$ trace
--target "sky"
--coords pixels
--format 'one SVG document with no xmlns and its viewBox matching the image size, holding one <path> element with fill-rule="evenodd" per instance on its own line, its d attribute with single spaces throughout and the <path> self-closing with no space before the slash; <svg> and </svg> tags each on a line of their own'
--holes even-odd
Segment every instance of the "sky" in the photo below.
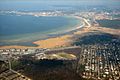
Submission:
<svg viewBox="0 0 120 80">
<path fill-rule="evenodd" d="M 104 2 L 108 3 L 112 2 L 116 2 L 120 3 L 120 0 L 0 0 L 1 1 L 5 2 L 6 1 L 11 1 L 9 2 L 16 1 L 34 1 L 32 2 L 41 1 L 45 2 L 49 1 L 53 2 L 55 1 L 58 2 L 56 1 L 60 2 L 58 1 L 62 2 L 60 1 L 69 2 L 71 1 L 76 2 L 95 2 L 93 3 L 98 2 Z"/>
<path fill-rule="evenodd" d="M 44 6 L 49 4 L 50 5 L 71 5 L 69 6 L 76 5 L 105 5 L 114 6 L 112 5 L 117 6 L 119 6 L 120 4 L 120 0 L 0 0 L 0 10 L 3 9 L 8 9 L 13 8 L 11 9 L 20 8 L 35 8 L 33 7 L 39 8 L 39 5 L 44 5 L 43 8 Z"/>
<path fill-rule="evenodd" d="M 120 0 L 0 0 L 1 1 L 120 1 Z"/>
</svg>

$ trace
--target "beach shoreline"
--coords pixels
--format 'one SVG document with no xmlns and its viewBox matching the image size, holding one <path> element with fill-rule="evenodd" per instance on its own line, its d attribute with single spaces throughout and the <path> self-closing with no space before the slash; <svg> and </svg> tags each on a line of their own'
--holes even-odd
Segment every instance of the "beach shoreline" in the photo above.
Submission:
<svg viewBox="0 0 120 80">
<path fill-rule="evenodd" d="M 0 48 L 52 48 L 50 47 L 54 48 L 51 46 L 57 46 L 59 43 L 59 47 L 65 44 L 66 44 L 66 39 L 72 37 L 71 33 L 72 35 L 72 33 L 77 31 L 83 27 L 84 27 L 85 24 L 84 23 L 83 21 L 81 26 L 81 24 L 79 24 L 79 23 L 72 28 L 71 29 L 65 30 L 65 32 L 58 34 L 48 34 L 50 35 L 46 38 L 40 39 L 32 42 L 32 44 L 38 45 L 34 47 L 35 46 L 26 46 L 16 45 L 12 45 L 0 46 Z M 48 43 L 52 43 L 50 42 L 53 41 L 57 43 L 54 45 L 50 45 L 49 47 L 45 47 L 44 45 L 44 47 L 39 45 L 43 44 L 41 42 L 45 43 L 44 42 L 44 41 Z M 80 22 L 82 19 L 82 18 L 77 16 L 70 16 L 73 17 L 79 20 Z"/>
<path fill-rule="evenodd" d="M 71 46 L 73 42 L 77 39 L 82 36 L 84 36 L 84 34 L 87 34 L 91 32 L 96 32 L 96 31 L 104 33 L 113 34 L 111 35 L 116 35 L 120 36 L 119 33 L 120 35 L 120 30 L 118 29 L 119 30 L 115 29 L 107 28 L 99 26 L 89 26 L 88 28 L 88 25 L 85 25 L 86 20 L 85 22 L 84 20 L 84 24 L 82 28 L 80 26 L 76 27 L 77 28 L 69 32 L 63 34 L 57 35 L 56 36 L 41 40 L 34 41 L 33 44 L 38 45 L 37 47 L 23 46 L 14 45 L 8 46 L 0 46 L 1 49 L 16 48 L 22 48 L 20 49 L 27 48 L 56 48 L 63 47 L 67 47 Z"/>
</svg>

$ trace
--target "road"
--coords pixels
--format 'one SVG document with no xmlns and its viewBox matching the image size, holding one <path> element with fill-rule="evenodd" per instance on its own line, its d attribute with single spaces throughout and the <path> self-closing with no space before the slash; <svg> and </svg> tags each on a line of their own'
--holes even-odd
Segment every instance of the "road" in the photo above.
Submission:
<svg viewBox="0 0 120 80">
<path fill-rule="evenodd" d="M 91 27 L 91 24 L 84 18 L 83 17 L 84 22 L 88 25 L 85 27 Z"/>
</svg>

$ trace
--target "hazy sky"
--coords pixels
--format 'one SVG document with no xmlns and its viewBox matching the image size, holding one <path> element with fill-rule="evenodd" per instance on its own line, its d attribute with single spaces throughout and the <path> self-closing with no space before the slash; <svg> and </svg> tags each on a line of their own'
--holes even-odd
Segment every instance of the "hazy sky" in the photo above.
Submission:
<svg viewBox="0 0 120 80">
<path fill-rule="evenodd" d="M 0 0 L 0 10 L 3 9 L 21 9 L 26 8 L 24 9 L 36 8 L 34 9 L 41 7 L 40 5 L 43 5 L 43 8 L 49 5 L 71 5 L 69 6 L 76 5 L 102 5 L 115 6 L 119 6 L 120 4 L 120 0 Z"/>
<path fill-rule="evenodd" d="M 62 2 L 60 1 L 69 2 L 71 1 L 76 2 L 108 2 L 108 3 L 112 2 L 116 2 L 120 3 L 120 0 L 0 0 L 1 1 L 5 2 L 6 1 L 35 1 L 33 2 L 40 1 L 45 1 L 43 2 L 52 1 L 50 2 L 55 1 L 59 1 Z"/>
<path fill-rule="evenodd" d="M 120 1 L 120 0 L 0 0 L 1 1 Z"/>
</svg>

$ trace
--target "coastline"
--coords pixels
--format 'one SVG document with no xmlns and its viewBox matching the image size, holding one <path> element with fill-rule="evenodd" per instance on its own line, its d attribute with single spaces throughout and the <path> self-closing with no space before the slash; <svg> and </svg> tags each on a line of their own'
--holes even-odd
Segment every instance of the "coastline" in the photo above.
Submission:
<svg viewBox="0 0 120 80">
<path fill-rule="evenodd" d="M 56 35 L 56 36 L 41 40 L 34 41 L 33 44 L 39 45 L 37 47 L 23 46 L 14 45 L 8 46 L 0 46 L 1 49 L 14 48 L 22 48 L 20 49 L 27 48 L 53 48 L 66 47 L 71 46 L 72 43 L 77 39 L 82 36 L 85 36 L 83 35 L 91 32 L 95 32 L 98 31 L 99 32 L 108 33 L 114 35 L 120 36 L 119 33 L 120 35 L 120 30 L 102 27 L 100 25 L 98 26 L 91 26 L 85 25 L 85 21 L 84 20 L 84 25 L 81 25 L 85 27 L 80 28 L 82 27 L 80 26 L 78 26 L 74 29 L 70 30 L 72 31 L 67 32 L 64 34 Z M 78 16 L 77 18 L 79 18 Z"/>
<path fill-rule="evenodd" d="M 85 24 L 83 24 L 85 22 L 82 22 L 82 24 L 81 26 L 79 23 L 72 28 L 64 31 L 63 33 L 59 34 L 49 34 L 51 35 L 46 38 L 38 40 L 31 42 L 36 45 L 38 46 L 33 47 L 35 46 L 26 46 L 16 45 L 12 45 L 0 46 L 0 49 L 5 48 L 52 48 L 65 46 L 66 44 L 71 45 L 68 43 L 70 42 L 66 40 L 73 37 L 72 36 L 71 34 L 76 31 L 83 27 L 84 27 Z M 81 21 L 81 17 L 75 16 L 70 16 L 76 18 L 80 21 Z"/>
</svg>

